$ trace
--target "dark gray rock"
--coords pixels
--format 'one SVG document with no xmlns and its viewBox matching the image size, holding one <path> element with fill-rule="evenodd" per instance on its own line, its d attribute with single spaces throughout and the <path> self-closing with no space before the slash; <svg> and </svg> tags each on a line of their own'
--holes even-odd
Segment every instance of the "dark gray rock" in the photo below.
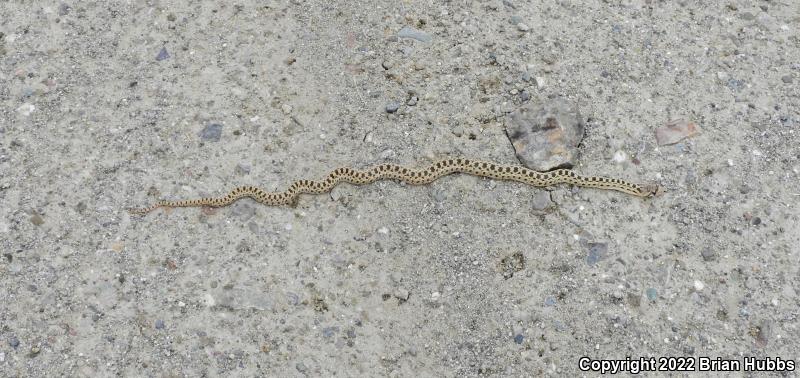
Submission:
<svg viewBox="0 0 800 378">
<path fill-rule="evenodd" d="M 576 105 L 560 99 L 556 99 L 544 104 L 526 104 L 511 113 L 506 122 L 506 131 L 514 147 L 518 159 L 526 166 L 535 170 L 544 171 L 561 166 L 572 166 L 577 155 L 577 147 L 584 135 L 584 124 Z"/>
<path fill-rule="evenodd" d="M 206 125 L 199 135 L 203 141 L 207 141 L 216 142 L 220 140 L 223 126 L 217 123 L 212 123 L 207 125 Z"/>
</svg>

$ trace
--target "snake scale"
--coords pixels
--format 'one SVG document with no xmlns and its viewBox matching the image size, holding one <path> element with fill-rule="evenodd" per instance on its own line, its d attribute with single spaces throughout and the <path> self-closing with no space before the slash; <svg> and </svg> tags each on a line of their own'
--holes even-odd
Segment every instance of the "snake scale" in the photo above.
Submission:
<svg viewBox="0 0 800 378">
<path fill-rule="evenodd" d="M 284 192 L 268 192 L 260 188 L 252 186 L 237 187 L 223 197 L 175 201 L 160 201 L 148 207 L 128 209 L 131 214 L 144 215 L 158 208 L 193 207 L 203 206 L 218 207 L 227 206 L 241 198 L 249 197 L 263 204 L 274 206 L 285 205 L 294 206 L 300 194 L 319 194 L 329 192 L 340 182 L 346 182 L 357 185 L 369 184 L 384 179 L 399 180 L 412 185 L 421 185 L 430 183 L 441 177 L 454 173 L 462 173 L 501 180 L 515 181 L 538 187 L 545 187 L 560 184 L 570 184 L 583 187 L 614 190 L 640 197 L 652 197 L 658 192 L 658 186 L 654 184 L 641 185 L 614 178 L 582 176 L 568 169 L 558 169 L 546 172 L 535 171 L 522 166 L 510 165 L 460 158 L 439 161 L 423 169 L 415 169 L 393 164 L 382 164 L 366 170 L 359 170 L 348 167 L 335 169 L 322 180 L 300 180 L 293 183 Z"/>
</svg>

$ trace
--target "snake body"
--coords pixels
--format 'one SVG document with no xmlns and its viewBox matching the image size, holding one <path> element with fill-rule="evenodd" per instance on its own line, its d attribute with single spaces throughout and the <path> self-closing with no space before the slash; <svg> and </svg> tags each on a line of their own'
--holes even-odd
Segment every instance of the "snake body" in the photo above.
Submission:
<svg viewBox="0 0 800 378">
<path fill-rule="evenodd" d="M 348 167 L 337 168 L 321 180 L 300 180 L 293 182 L 284 192 L 268 192 L 260 188 L 252 186 L 237 187 L 223 197 L 217 197 L 176 201 L 160 201 L 148 207 L 143 208 L 127 209 L 131 214 L 144 215 L 158 208 L 189 207 L 196 207 L 200 206 L 217 207 L 227 206 L 241 198 L 248 197 L 268 206 L 295 205 L 299 194 L 321 194 L 331 191 L 339 182 L 346 182 L 357 185 L 363 185 L 386 179 L 399 180 L 412 185 L 421 185 L 430 183 L 441 177 L 454 173 L 462 173 L 501 180 L 515 181 L 538 187 L 545 187 L 560 184 L 570 184 L 583 187 L 614 190 L 640 197 L 652 197 L 658 192 L 658 186 L 653 184 L 635 184 L 620 179 L 591 176 L 581 176 L 569 169 L 558 169 L 546 172 L 535 171 L 522 166 L 498 164 L 484 161 L 457 158 L 439 161 L 423 169 L 415 169 L 393 164 L 382 164 L 366 170 L 359 170 Z"/>
</svg>

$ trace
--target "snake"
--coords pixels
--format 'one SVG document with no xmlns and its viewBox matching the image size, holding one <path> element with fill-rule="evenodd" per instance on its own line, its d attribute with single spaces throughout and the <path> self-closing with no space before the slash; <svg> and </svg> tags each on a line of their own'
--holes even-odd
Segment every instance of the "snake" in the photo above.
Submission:
<svg viewBox="0 0 800 378">
<path fill-rule="evenodd" d="M 416 169 L 394 164 L 381 164 L 365 170 L 360 170 L 349 167 L 343 167 L 333 170 L 322 180 L 299 180 L 292 183 L 284 192 L 269 192 L 255 186 L 244 186 L 236 187 L 225 196 L 186 200 L 173 201 L 161 200 L 148 207 L 127 209 L 132 215 L 144 215 L 158 208 L 197 207 L 220 207 L 227 206 L 242 198 L 249 197 L 260 203 L 270 206 L 295 206 L 300 194 L 321 194 L 329 192 L 341 181 L 356 185 L 370 184 L 380 180 L 397 180 L 412 185 L 423 185 L 428 184 L 444 176 L 456 173 L 462 173 L 480 177 L 519 182 L 536 187 L 547 187 L 563 184 L 569 184 L 581 187 L 593 188 L 618 191 L 638 197 L 653 197 L 660 191 L 657 184 L 638 184 L 615 178 L 591 176 L 582 176 L 569 169 L 557 169 L 545 172 L 533 170 L 523 166 L 500 164 L 491 162 L 461 158 L 441 160 L 421 169 Z"/>
</svg>

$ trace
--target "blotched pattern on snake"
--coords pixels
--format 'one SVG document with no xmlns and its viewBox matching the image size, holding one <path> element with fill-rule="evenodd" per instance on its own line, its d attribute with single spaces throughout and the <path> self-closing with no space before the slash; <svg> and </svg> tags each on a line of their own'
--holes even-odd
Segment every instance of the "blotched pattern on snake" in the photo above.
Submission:
<svg viewBox="0 0 800 378">
<path fill-rule="evenodd" d="M 249 197 L 261 203 L 272 206 L 287 205 L 295 205 L 299 194 L 319 194 L 328 192 L 341 182 L 346 182 L 357 185 L 362 185 L 385 179 L 399 180 L 412 185 L 421 185 L 430 183 L 443 176 L 455 173 L 462 173 L 501 180 L 515 181 L 538 187 L 545 187 L 560 184 L 570 184 L 583 187 L 614 190 L 640 197 L 652 197 L 658 192 L 658 186 L 654 184 L 635 184 L 620 179 L 579 175 L 571 170 L 559 169 L 547 172 L 539 172 L 521 166 L 500 164 L 483 161 L 458 158 L 439 161 L 423 169 L 415 169 L 393 164 L 382 164 L 366 170 L 359 170 L 348 167 L 338 168 L 321 180 L 300 180 L 293 183 L 284 192 L 268 192 L 260 188 L 252 186 L 237 187 L 223 197 L 197 199 L 177 201 L 160 201 L 148 207 L 127 210 L 132 214 L 143 215 L 158 208 L 189 207 L 205 206 L 214 207 L 226 206 L 243 197 Z"/>
</svg>

